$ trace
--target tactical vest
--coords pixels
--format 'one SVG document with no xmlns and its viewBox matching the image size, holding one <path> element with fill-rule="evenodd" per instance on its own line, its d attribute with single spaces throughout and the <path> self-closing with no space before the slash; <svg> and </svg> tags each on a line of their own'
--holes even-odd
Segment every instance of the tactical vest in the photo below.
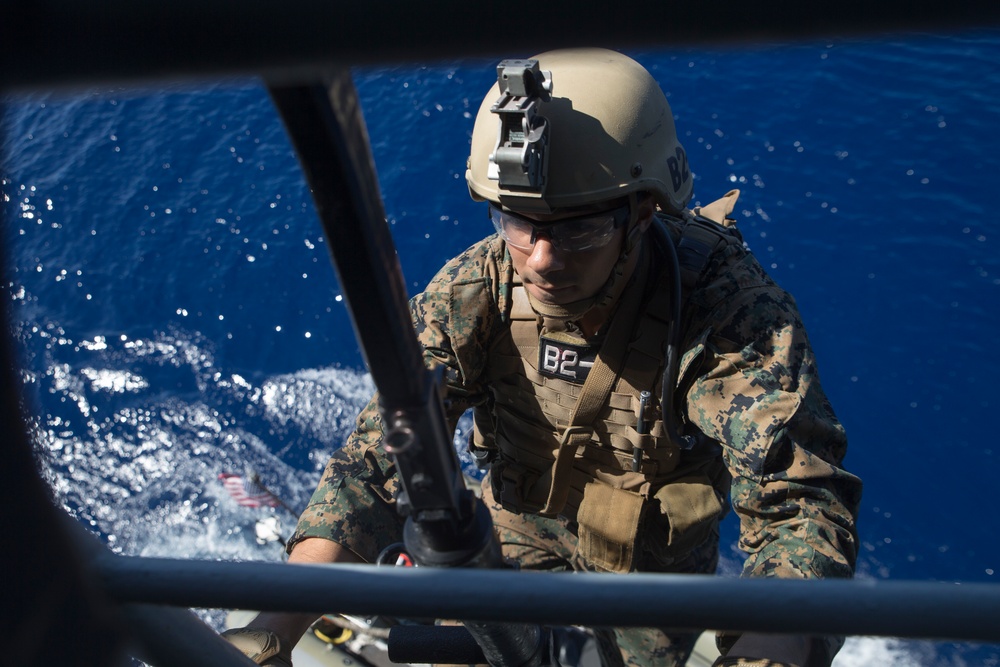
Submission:
<svg viewBox="0 0 1000 667">
<path fill-rule="evenodd" d="M 491 348 L 488 372 L 491 402 L 476 410 L 473 449 L 490 453 L 493 495 L 507 511 L 564 517 L 578 523 L 579 553 L 596 570 L 627 572 L 634 568 L 639 546 L 663 563 L 679 558 L 708 538 L 723 509 L 709 475 L 682 463 L 682 445 L 668 438 L 659 399 L 664 373 L 664 347 L 671 318 L 667 271 L 654 270 L 663 260 L 653 243 L 643 284 L 633 284 L 624 293 L 591 366 L 573 346 L 557 346 L 540 337 L 541 321 L 529 304 L 523 285 L 513 284 L 509 329 Z M 714 254 L 731 243 L 743 243 L 739 235 L 696 211 L 670 221 L 678 241 L 668 237 L 670 231 L 661 227 L 662 242 L 676 244 L 685 300 Z M 739 192 L 734 190 L 707 211 L 725 222 Z M 682 377 L 693 356 L 688 354 L 676 377 Z M 643 544 L 637 544 L 641 525 Z"/>
</svg>

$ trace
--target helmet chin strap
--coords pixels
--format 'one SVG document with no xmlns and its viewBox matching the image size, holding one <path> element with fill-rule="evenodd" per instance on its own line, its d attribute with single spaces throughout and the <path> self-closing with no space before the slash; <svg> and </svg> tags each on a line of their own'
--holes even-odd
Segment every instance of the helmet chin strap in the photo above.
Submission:
<svg viewBox="0 0 1000 667">
<path fill-rule="evenodd" d="M 628 281 L 623 278 L 627 262 L 633 250 L 638 246 L 641 232 L 638 222 L 638 200 L 635 192 L 628 195 L 630 211 L 626 234 L 619 257 L 612 269 L 607 280 L 598 292 L 590 297 L 563 305 L 545 304 L 536 299 L 526 290 L 529 302 L 533 309 L 543 320 L 542 333 L 564 331 L 582 318 L 592 310 L 597 309 L 604 310 L 610 313 L 611 308 L 616 304 Z"/>
</svg>

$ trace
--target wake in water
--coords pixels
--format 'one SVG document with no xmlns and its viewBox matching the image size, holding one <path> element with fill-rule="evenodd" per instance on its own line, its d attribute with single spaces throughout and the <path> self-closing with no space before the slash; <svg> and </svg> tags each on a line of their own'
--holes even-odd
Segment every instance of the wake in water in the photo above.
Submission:
<svg viewBox="0 0 1000 667">
<path fill-rule="evenodd" d="M 238 506 L 223 490 L 218 473 L 253 471 L 292 508 L 304 508 L 326 460 L 353 428 L 354 417 L 375 389 L 367 375 L 354 370 L 329 368 L 271 377 L 256 385 L 237 374 L 223 374 L 214 364 L 210 344 L 195 335 L 177 331 L 139 339 L 98 337 L 76 342 L 55 326 L 47 331 L 36 326 L 23 337 L 28 349 L 35 349 L 37 373 L 24 372 L 34 403 L 32 424 L 46 476 L 61 503 L 120 554 L 178 557 L 274 560 L 274 547 L 260 547 L 247 529 L 260 512 Z M 282 516 L 290 532 L 293 518 Z"/>
</svg>

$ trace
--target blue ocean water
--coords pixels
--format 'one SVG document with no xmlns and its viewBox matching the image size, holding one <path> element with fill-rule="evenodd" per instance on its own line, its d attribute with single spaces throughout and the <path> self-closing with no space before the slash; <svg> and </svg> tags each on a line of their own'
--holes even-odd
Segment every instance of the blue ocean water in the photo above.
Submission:
<svg viewBox="0 0 1000 667">
<path fill-rule="evenodd" d="M 216 475 L 251 467 L 293 506 L 304 507 L 329 453 L 341 443 L 371 388 L 299 166 L 263 87 L 252 79 L 23 95 L 8 98 L 0 130 L 6 276 L 14 328 L 24 358 L 22 374 L 47 477 L 64 505 L 116 550 L 130 554 L 246 559 L 280 559 L 273 545 L 257 546 L 251 526 L 260 513 L 234 505 Z M 846 465 L 867 483 L 858 527 L 862 542 L 859 577 L 996 583 L 1000 567 L 991 490 L 999 451 L 993 413 L 1000 405 L 989 356 L 1000 321 L 1000 224 L 990 217 L 1000 165 L 1000 32 L 994 30 L 732 48 L 631 51 L 667 90 L 696 178 L 696 199 L 706 204 L 734 186 L 743 191 L 736 212 L 748 243 L 776 279 L 797 297 L 817 353 L 822 381 L 851 438 Z M 357 70 L 356 74 L 389 220 L 409 290 L 417 293 L 441 264 L 489 232 L 484 209 L 467 198 L 464 170 L 474 115 L 495 74 L 493 59 Z M 984 665 L 1000 663 L 1000 647 L 854 638 L 835 664 Z M 723 569 L 737 569 L 738 554 L 730 547 Z M 735 542 L 735 523 L 728 522 L 725 540 Z"/>
</svg>

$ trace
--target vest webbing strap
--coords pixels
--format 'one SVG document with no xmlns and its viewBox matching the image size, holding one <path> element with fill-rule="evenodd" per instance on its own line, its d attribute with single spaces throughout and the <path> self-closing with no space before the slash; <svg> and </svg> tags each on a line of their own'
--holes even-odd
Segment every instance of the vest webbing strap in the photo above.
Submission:
<svg viewBox="0 0 1000 667">
<path fill-rule="evenodd" d="M 641 285 L 634 285 L 624 291 L 622 302 L 613 317 L 607 336 L 585 381 L 568 426 L 561 437 L 551 472 L 543 474 L 534 485 L 548 484 L 547 499 L 539 514 L 558 514 L 565 505 L 569 490 L 574 458 L 580 445 L 590 441 L 593 430 L 591 424 L 607 401 L 624 363 L 627 347 L 638 318 L 643 292 Z M 644 253 L 640 258 L 639 272 L 644 280 L 649 257 Z"/>
<path fill-rule="evenodd" d="M 681 282 L 684 287 L 689 290 L 698 282 L 701 273 L 711 257 L 720 246 L 726 245 L 727 240 L 717 232 L 693 220 L 685 226 L 680 241 L 677 245 L 677 253 L 680 266 Z"/>
</svg>

